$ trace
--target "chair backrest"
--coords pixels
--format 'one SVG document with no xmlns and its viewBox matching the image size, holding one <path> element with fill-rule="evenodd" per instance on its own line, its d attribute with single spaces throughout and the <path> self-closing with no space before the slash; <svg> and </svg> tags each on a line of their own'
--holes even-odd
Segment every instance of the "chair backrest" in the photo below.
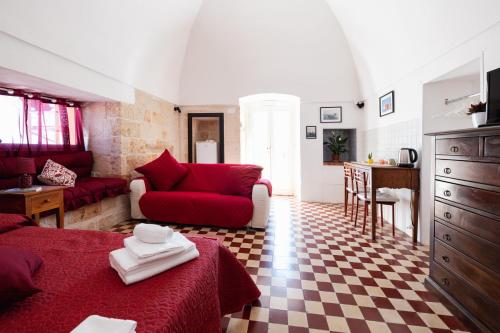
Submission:
<svg viewBox="0 0 500 333">
<path fill-rule="evenodd" d="M 353 175 L 354 173 L 354 180 L 357 193 L 363 191 L 361 192 L 367 193 L 368 181 L 368 175 L 365 170 L 359 169 L 354 169 Z"/>
<path fill-rule="evenodd" d="M 352 169 L 349 165 L 345 165 L 344 163 L 344 187 L 347 188 L 354 190 L 353 177 Z"/>
</svg>

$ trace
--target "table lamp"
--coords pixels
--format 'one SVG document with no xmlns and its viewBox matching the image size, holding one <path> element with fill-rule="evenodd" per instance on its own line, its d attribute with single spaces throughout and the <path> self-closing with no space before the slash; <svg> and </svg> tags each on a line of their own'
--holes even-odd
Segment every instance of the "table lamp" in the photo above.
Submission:
<svg viewBox="0 0 500 333">
<path fill-rule="evenodd" d="M 18 188 L 30 188 L 33 184 L 32 174 L 36 174 L 36 169 L 34 159 L 30 158 L 18 158 L 16 162 L 16 171 L 20 175 L 18 179 Z"/>
</svg>

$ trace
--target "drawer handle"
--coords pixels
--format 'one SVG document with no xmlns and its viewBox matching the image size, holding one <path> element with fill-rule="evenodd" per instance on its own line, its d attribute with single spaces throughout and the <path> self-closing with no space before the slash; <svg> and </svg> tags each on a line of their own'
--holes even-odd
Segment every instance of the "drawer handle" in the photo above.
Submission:
<svg viewBox="0 0 500 333">
<path fill-rule="evenodd" d="M 444 196 L 449 197 L 451 196 L 451 192 L 452 191 L 446 190 L 443 192 Z"/>
<path fill-rule="evenodd" d="M 450 149 L 450 151 L 455 153 L 459 151 L 459 147 L 457 146 L 451 146 Z"/>
<path fill-rule="evenodd" d="M 443 170 L 445 174 L 451 174 L 452 170 L 449 168 L 444 168 L 444 170 Z"/>
<path fill-rule="evenodd" d="M 443 261 L 447 263 L 449 263 L 450 260 L 448 256 L 442 256 Z"/>
<path fill-rule="evenodd" d="M 50 199 L 46 199 L 45 198 L 44 203 L 49 203 L 52 201 Z"/>
<path fill-rule="evenodd" d="M 450 212 L 445 212 L 444 215 L 445 218 L 450 219 L 451 219 L 452 215 Z"/>
<path fill-rule="evenodd" d="M 443 285 L 448 286 L 449 286 L 449 280 L 446 278 L 442 278 L 442 280 L 441 280 Z"/>
<path fill-rule="evenodd" d="M 444 234 L 443 237 L 443 239 L 447 241 L 451 241 L 451 236 L 448 234 Z"/>
</svg>

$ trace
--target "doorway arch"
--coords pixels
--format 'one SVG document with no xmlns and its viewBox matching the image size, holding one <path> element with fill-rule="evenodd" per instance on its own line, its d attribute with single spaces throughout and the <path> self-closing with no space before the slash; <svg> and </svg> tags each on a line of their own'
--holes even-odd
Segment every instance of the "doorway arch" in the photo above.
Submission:
<svg viewBox="0 0 500 333">
<path fill-rule="evenodd" d="M 273 192 L 282 195 L 294 195 L 300 193 L 300 132 L 299 128 L 300 120 L 300 98 L 296 96 L 285 94 L 266 93 L 246 96 L 239 99 L 240 107 L 241 135 L 241 163 L 256 164 L 263 167 L 263 177 L 270 179 L 273 184 Z"/>
</svg>

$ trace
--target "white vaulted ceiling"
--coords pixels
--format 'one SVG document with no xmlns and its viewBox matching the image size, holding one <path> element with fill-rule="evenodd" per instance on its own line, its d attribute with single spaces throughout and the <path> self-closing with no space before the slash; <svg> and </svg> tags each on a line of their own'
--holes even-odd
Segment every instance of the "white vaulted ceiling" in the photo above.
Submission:
<svg viewBox="0 0 500 333">
<path fill-rule="evenodd" d="M 360 95 L 358 85 L 359 81 L 363 95 L 382 89 L 475 36 L 500 21 L 500 1 L 496 0 L 260 0 L 105 0 L 49 0 L 45 1 L 15 0 L 1 0 L 0 5 L 0 29 L 4 34 L 121 84 L 143 90 L 170 101 L 192 104 L 235 103 L 235 98 L 254 93 L 275 92 L 295 94 L 307 100 L 354 99 Z M 48 70 L 59 71 L 54 62 Z M 0 45 L 0 53 L 5 53 L 5 45 Z M 5 66 L 0 55 L 0 67 Z"/>
<path fill-rule="evenodd" d="M 339 21 L 349 42 L 357 69 L 364 95 L 390 88 L 390 85 L 407 75 L 450 51 L 461 44 L 471 39 L 500 21 L 500 0 L 420 0 L 416 1 L 406 0 L 326 0 Z M 477 50 L 478 58 L 481 50 Z"/>
<path fill-rule="evenodd" d="M 181 102 L 191 104 L 237 104 L 239 97 L 262 93 L 279 93 L 296 95 L 304 101 L 351 101 L 359 97 L 357 77 L 351 53 L 346 39 L 335 17 L 325 0 L 207 0 L 203 4 L 193 27 L 186 54 L 181 82 Z"/>
<path fill-rule="evenodd" d="M 72 1 L 62 0 L 33 1 L 29 0 L 1 0 L 0 5 L 0 30 L 14 37 L 102 74 L 134 87 L 171 101 L 177 101 L 179 92 L 179 84 L 186 46 L 189 38 L 191 27 L 197 15 L 202 0 L 79 0 Z"/>
</svg>

